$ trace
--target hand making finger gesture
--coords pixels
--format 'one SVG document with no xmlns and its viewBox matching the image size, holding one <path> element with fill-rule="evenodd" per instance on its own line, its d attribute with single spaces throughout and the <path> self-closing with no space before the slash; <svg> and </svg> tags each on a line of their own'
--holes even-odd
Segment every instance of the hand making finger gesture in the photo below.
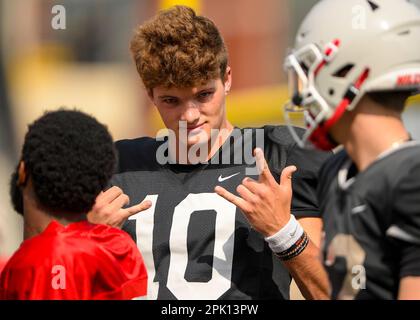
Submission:
<svg viewBox="0 0 420 320">
<path fill-rule="evenodd" d="M 215 192 L 241 209 L 252 226 L 266 237 L 273 235 L 286 225 L 290 218 L 291 203 L 292 195 L 292 175 L 296 170 L 296 166 L 289 166 L 283 169 L 279 182 L 276 181 L 272 175 L 264 156 L 263 151 L 257 147 L 254 151 L 257 167 L 260 173 L 258 181 L 247 177 L 242 182 L 236 189 L 239 196 L 233 194 L 222 187 L 216 185 Z"/>
<path fill-rule="evenodd" d="M 127 208 L 122 208 L 129 203 L 129 197 L 123 193 L 123 190 L 118 187 L 114 186 L 104 192 L 101 192 L 96 199 L 95 205 L 88 214 L 88 219 L 91 223 L 104 224 L 114 227 L 121 228 L 125 221 L 131 216 L 137 213 L 145 210 L 151 207 L 152 203 L 148 200 Z"/>
</svg>

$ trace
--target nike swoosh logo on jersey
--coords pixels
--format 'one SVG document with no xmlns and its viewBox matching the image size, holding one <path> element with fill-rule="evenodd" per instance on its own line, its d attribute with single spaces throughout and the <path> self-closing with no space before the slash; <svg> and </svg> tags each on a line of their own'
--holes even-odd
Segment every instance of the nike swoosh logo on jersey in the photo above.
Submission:
<svg viewBox="0 0 420 320">
<path fill-rule="evenodd" d="M 221 174 L 218 178 L 218 182 L 222 182 L 231 178 L 241 173 L 239 172 L 237 173 L 236 173 L 226 177 L 222 177 L 222 176 Z"/>
</svg>

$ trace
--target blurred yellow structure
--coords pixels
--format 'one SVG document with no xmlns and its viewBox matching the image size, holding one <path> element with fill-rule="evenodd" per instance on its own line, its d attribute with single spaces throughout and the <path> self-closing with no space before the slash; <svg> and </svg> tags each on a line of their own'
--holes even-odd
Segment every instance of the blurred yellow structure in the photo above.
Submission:
<svg viewBox="0 0 420 320">
<path fill-rule="evenodd" d="M 175 5 L 182 5 L 190 7 L 194 9 L 197 13 L 201 13 L 202 5 L 202 0 L 160 0 L 160 8 L 162 9 L 166 9 L 171 7 Z"/>
</svg>

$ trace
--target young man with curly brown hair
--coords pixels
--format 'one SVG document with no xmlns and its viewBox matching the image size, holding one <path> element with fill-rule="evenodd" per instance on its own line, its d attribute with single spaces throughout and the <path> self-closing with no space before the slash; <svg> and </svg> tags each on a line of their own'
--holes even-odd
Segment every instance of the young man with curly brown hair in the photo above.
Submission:
<svg viewBox="0 0 420 320">
<path fill-rule="evenodd" d="M 286 127 L 276 126 L 243 129 L 235 128 L 227 119 L 225 101 L 232 84 L 232 72 L 228 62 L 227 48 L 215 24 L 206 17 L 196 15 L 189 7 L 177 6 L 160 13 L 139 27 L 131 42 L 131 51 L 139 74 L 149 97 L 158 110 L 169 133 L 167 139 L 142 138 L 117 142 L 119 165 L 112 182 L 114 186 L 98 197 L 90 218 L 95 221 L 123 227 L 136 241 L 148 268 L 148 299 L 289 299 L 290 272 L 307 298 L 328 298 L 328 280 L 318 260 L 318 248 L 321 226 L 315 192 L 317 171 L 327 155 L 316 151 L 308 151 L 298 148 Z M 273 218 L 271 230 L 262 235 L 251 227 L 243 213 L 256 210 Z M 250 199 L 252 205 L 238 201 L 237 194 L 247 197 L 248 189 L 238 186 L 245 180 L 250 189 L 255 187 L 262 191 L 260 198 Z M 131 216 L 139 207 L 123 208 L 129 200 L 148 210 Z M 279 243 L 271 236 L 283 227 Z M 282 220 L 276 220 L 278 210 L 283 211 Z M 295 168 L 289 165 L 296 165 L 298 169 L 291 182 L 291 175 Z M 291 193 L 292 182 L 294 189 L 293 199 Z M 289 196 L 282 201 L 284 194 Z"/>
</svg>

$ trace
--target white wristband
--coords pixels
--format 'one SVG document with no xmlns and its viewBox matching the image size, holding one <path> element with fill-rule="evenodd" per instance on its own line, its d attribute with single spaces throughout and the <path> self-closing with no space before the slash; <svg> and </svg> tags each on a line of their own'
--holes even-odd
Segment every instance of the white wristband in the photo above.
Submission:
<svg viewBox="0 0 420 320">
<path fill-rule="evenodd" d="M 299 239 L 303 234 L 304 231 L 302 227 L 292 214 L 287 224 L 275 234 L 271 236 L 265 238 L 269 246 L 273 252 L 278 253 L 282 252 L 288 249 L 294 245 Z"/>
</svg>

